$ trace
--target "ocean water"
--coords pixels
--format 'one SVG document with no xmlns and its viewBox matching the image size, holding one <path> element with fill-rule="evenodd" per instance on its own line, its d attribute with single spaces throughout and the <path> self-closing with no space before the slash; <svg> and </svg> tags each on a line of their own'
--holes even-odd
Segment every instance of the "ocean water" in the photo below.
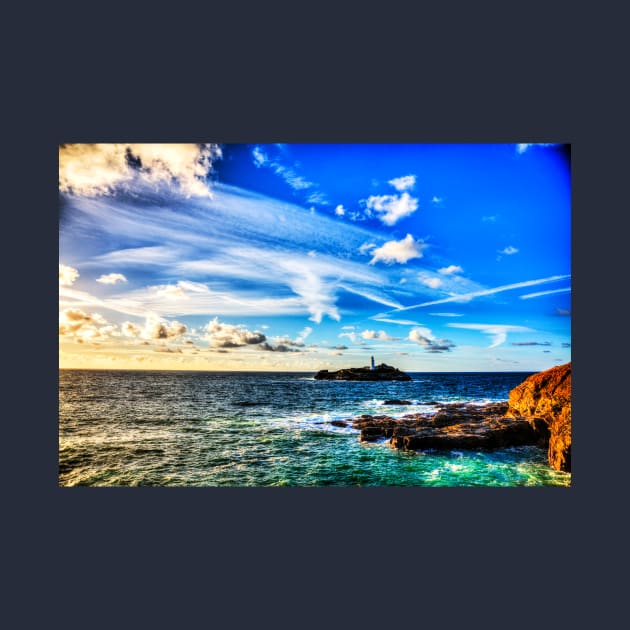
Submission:
<svg viewBox="0 0 630 630">
<path fill-rule="evenodd" d="M 59 485 L 64 486 L 504 486 L 570 485 L 571 476 L 548 467 L 545 450 L 535 447 L 519 447 L 489 452 L 464 451 L 411 453 L 394 450 L 386 442 L 360 443 L 358 430 L 330 425 L 331 420 L 349 418 L 363 413 L 396 415 L 433 409 L 426 403 L 463 401 L 477 403 L 507 400 L 510 390 L 524 380 L 530 373 L 411 373 L 412 382 L 363 382 L 315 381 L 312 374 L 284 373 L 59 370 Z M 384 406 L 383 401 L 391 399 L 411 400 L 412 406 Z"/>
</svg>

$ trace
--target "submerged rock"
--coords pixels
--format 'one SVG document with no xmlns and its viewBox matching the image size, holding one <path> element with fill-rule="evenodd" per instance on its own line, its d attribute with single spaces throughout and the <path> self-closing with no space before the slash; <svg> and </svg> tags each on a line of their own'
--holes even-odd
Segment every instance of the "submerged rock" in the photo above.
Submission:
<svg viewBox="0 0 630 630">
<path fill-rule="evenodd" d="M 404 405 L 409 406 L 407 405 L 412 405 L 412 402 L 408 400 L 393 399 L 391 400 L 385 400 L 382 405 Z"/>
<path fill-rule="evenodd" d="M 324 370 L 317 372 L 314 378 L 317 380 L 337 380 L 360 381 L 410 381 L 411 377 L 407 374 L 394 367 L 382 363 L 372 369 L 369 367 L 351 368 L 347 368 L 331 372 Z"/>
<path fill-rule="evenodd" d="M 571 362 L 533 375 L 511 391 L 509 397 L 509 407 L 506 415 L 512 418 L 527 420 L 531 425 L 547 431 L 549 463 L 554 469 L 569 472 L 571 471 Z"/>
</svg>

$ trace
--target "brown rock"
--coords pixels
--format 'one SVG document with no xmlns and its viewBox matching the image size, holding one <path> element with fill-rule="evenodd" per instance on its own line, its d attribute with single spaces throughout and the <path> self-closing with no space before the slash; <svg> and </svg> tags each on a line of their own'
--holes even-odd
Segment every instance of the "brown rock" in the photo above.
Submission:
<svg viewBox="0 0 630 630">
<path fill-rule="evenodd" d="M 570 472 L 571 468 L 571 362 L 533 375 L 510 392 L 507 416 L 514 418 L 524 417 L 536 429 L 541 433 L 546 425 L 548 432 L 548 459 L 551 466 L 555 469 Z"/>
</svg>

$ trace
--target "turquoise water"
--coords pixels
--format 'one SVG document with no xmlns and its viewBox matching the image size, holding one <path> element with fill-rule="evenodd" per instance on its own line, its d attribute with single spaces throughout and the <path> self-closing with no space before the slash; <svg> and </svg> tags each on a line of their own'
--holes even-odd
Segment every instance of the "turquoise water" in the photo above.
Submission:
<svg viewBox="0 0 630 630">
<path fill-rule="evenodd" d="M 510 390 L 529 375 L 522 373 L 411 373 L 412 382 L 363 383 L 315 381 L 311 374 L 61 370 L 59 376 L 59 485 L 66 486 L 510 486 L 570 485 L 570 474 L 554 471 L 548 466 L 545 451 L 536 447 L 520 447 L 491 452 L 458 451 L 409 453 L 392 450 L 386 442 L 360 443 L 356 429 L 330 425 L 331 420 L 349 418 L 363 413 L 396 415 L 433 409 L 429 403 L 462 401 L 479 403 L 506 400 Z M 413 406 L 384 406 L 387 399 L 409 400 Z"/>
</svg>

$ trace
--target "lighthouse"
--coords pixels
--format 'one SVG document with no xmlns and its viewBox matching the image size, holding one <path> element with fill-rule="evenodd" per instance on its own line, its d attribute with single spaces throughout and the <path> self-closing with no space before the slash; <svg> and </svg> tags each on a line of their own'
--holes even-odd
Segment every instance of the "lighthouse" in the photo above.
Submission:
<svg viewBox="0 0 630 630">
<path fill-rule="evenodd" d="M 375 369 L 374 358 L 375 357 L 371 356 L 371 368 L 369 369 L 373 370 Z"/>
</svg>

